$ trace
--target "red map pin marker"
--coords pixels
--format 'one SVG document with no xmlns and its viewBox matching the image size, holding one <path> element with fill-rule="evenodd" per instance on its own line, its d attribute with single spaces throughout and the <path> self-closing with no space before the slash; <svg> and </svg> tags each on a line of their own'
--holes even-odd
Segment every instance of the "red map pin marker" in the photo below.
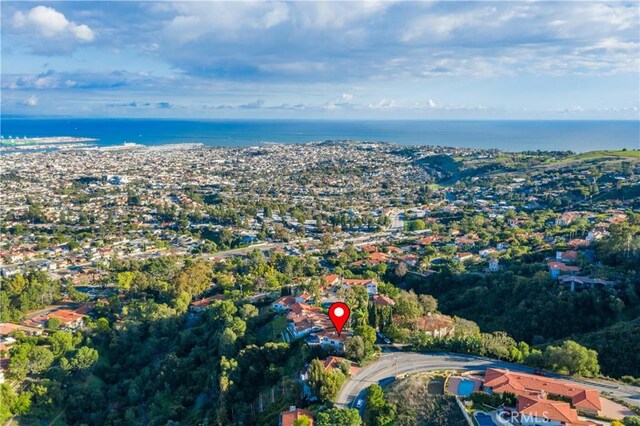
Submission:
<svg viewBox="0 0 640 426">
<path fill-rule="evenodd" d="M 328 311 L 329 316 L 339 336 L 343 327 L 347 321 L 350 315 L 350 309 L 345 303 L 341 302 L 336 302 L 331 305 Z"/>
</svg>

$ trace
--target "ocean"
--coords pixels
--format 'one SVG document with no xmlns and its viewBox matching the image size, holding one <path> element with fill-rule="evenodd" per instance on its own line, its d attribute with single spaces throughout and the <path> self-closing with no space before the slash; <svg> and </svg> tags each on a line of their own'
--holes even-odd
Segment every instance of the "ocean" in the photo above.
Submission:
<svg viewBox="0 0 640 426">
<path fill-rule="evenodd" d="M 71 136 L 95 138 L 97 146 L 110 146 L 130 142 L 148 145 L 183 143 L 202 143 L 208 146 L 253 146 L 269 143 L 300 143 L 333 139 L 347 139 L 390 142 L 405 145 L 434 145 L 470 148 L 494 148 L 512 152 L 532 150 L 568 150 L 579 152 L 607 149 L 640 149 L 640 121 L 540 121 L 528 120 L 478 121 L 456 120 L 420 121 L 337 121 L 315 120 L 194 120 L 138 119 L 15 118 L 1 117 L 0 122 L 0 133 L 4 138 L 15 137 Z"/>
</svg>

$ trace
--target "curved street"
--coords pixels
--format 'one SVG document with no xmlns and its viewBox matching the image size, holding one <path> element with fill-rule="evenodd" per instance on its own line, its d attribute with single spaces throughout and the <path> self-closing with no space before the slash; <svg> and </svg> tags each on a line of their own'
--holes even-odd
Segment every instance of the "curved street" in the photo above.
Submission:
<svg viewBox="0 0 640 426">
<path fill-rule="evenodd" d="M 534 369 L 521 365 L 469 355 L 445 353 L 386 352 L 382 354 L 378 360 L 364 367 L 345 383 L 336 400 L 336 406 L 343 408 L 352 407 L 358 399 L 363 398 L 367 387 L 373 384 L 407 374 L 439 370 L 483 370 L 489 367 L 499 368 L 532 373 Z M 582 379 L 569 381 L 577 382 L 603 393 L 607 393 L 634 405 L 640 407 L 640 388 L 616 383 Z M 566 380 L 565 376 L 553 375 L 553 377 Z"/>
</svg>

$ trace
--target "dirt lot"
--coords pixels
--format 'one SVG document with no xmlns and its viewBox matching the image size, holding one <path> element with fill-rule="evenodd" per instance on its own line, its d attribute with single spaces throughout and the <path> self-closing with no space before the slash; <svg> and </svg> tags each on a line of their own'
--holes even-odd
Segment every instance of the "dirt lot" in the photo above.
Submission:
<svg viewBox="0 0 640 426">
<path fill-rule="evenodd" d="M 444 385 L 445 377 L 427 373 L 423 373 L 410 376 L 395 382 L 385 389 L 385 393 L 388 399 L 397 405 L 397 412 L 396 425 L 401 426 L 415 425 L 420 426 L 466 426 L 466 422 L 453 396 L 444 396 Z"/>
</svg>

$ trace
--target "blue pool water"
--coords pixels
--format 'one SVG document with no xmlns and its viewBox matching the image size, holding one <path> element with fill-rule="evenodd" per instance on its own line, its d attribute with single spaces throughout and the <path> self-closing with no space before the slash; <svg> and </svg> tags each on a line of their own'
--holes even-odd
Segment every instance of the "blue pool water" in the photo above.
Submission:
<svg viewBox="0 0 640 426">
<path fill-rule="evenodd" d="M 458 388 L 458 395 L 463 396 L 470 396 L 474 389 L 474 383 L 471 381 L 467 380 L 463 380 L 459 383 Z"/>
<path fill-rule="evenodd" d="M 480 426 L 495 426 L 495 424 L 491 418 L 491 417 L 483 413 L 476 413 L 475 417 L 477 421 Z"/>
</svg>

